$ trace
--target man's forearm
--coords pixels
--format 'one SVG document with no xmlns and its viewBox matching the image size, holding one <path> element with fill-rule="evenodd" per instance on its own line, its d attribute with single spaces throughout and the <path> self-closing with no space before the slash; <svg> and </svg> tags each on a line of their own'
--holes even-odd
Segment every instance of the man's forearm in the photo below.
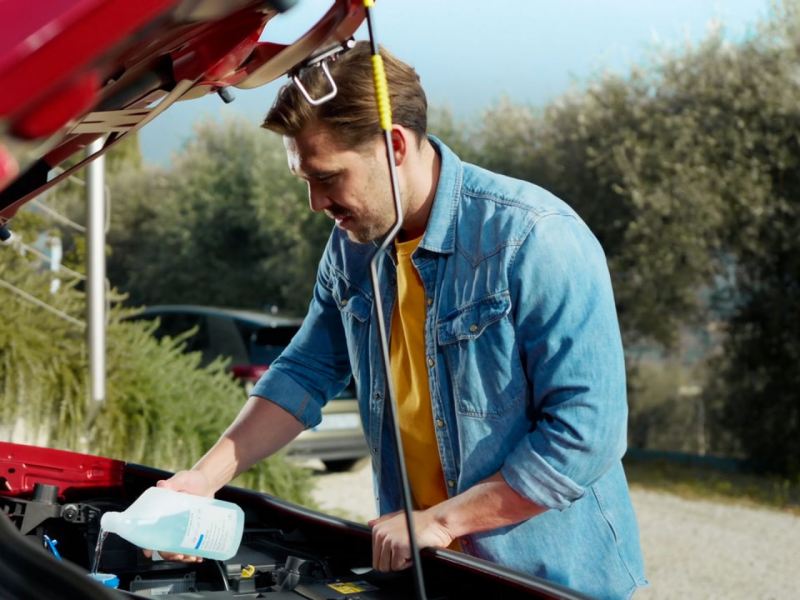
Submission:
<svg viewBox="0 0 800 600">
<path fill-rule="evenodd" d="M 203 473 L 214 490 L 218 490 L 236 476 L 263 458 L 279 450 L 298 435 L 305 428 L 296 418 L 275 403 L 263 398 L 251 396 L 236 418 L 216 443 L 192 468 Z"/>
<path fill-rule="evenodd" d="M 461 493 L 429 509 L 433 519 L 447 530 L 455 538 L 470 534 L 494 529 L 514 524 L 535 516 L 547 509 L 532 502 L 511 488 L 499 472 Z"/>
<path fill-rule="evenodd" d="M 415 512 L 414 519 L 417 542 L 420 548 L 431 547 L 447 548 L 458 537 L 514 524 L 535 516 L 547 510 L 522 496 L 509 486 L 499 472 L 464 492 L 426 510 Z M 404 513 L 399 511 L 373 520 L 369 523 L 373 528 L 373 567 L 380 571 L 399 570 L 410 566 L 411 556 Z"/>
</svg>

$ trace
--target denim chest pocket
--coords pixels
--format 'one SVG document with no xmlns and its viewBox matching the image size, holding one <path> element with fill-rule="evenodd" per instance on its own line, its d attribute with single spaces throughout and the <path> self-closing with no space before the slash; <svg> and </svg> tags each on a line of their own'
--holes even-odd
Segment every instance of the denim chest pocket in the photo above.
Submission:
<svg viewBox="0 0 800 600">
<path fill-rule="evenodd" d="M 366 297 L 357 287 L 351 285 L 344 279 L 340 278 L 335 281 L 332 290 L 332 295 L 344 319 L 351 318 L 361 324 L 366 323 L 369 319 L 372 306 L 371 300 Z"/>
<path fill-rule="evenodd" d="M 353 373 L 359 374 L 359 357 L 362 356 L 361 350 L 366 342 L 369 322 L 372 309 L 372 301 L 362 291 L 345 280 L 341 278 L 334 281 L 331 293 L 341 314 L 343 326 L 347 340 L 348 352 Z"/>
<path fill-rule="evenodd" d="M 444 357 L 457 411 L 463 415 L 481 417 L 499 417 L 509 409 L 524 400 L 526 381 L 517 350 L 514 327 L 509 315 L 511 308 L 510 294 L 506 291 L 467 304 L 449 314 L 437 323 L 437 341 Z"/>
</svg>

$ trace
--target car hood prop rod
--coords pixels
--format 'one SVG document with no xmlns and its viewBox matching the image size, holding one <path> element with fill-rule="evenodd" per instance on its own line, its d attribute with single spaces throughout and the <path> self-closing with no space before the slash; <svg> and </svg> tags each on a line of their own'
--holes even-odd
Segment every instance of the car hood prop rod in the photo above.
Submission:
<svg viewBox="0 0 800 600">
<path fill-rule="evenodd" d="M 411 566 L 418 600 L 427 600 L 418 544 L 414 533 L 413 510 L 409 480 L 404 457 L 395 391 L 391 375 L 390 358 L 386 323 L 378 277 L 378 263 L 381 257 L 393 243 L 403 224 L 403 216 L 399 185 L 392 141 L 392 118 L 389 92 L 382 59 L 376 39 L 372 15 L 373 0 L 364 0 L 364 4 L 372 58 L 373 75 L 381 129 L 383 131 L 395 213 L 395 223 L 388 232 L 370 262 L 370 274 L 375 303 L 375 314 L 377 322 L 387 389 L 397 461 L 401 478 L 403 507 L 405 514 L 411 552 Z"/>
<path fill-rule="evenodd" d="M 394 385 L 392 381 L 388 338 L 378 274 L 378 264 L 382 256 L 393 243 L 403 224 L 403 216 L 399 185 L 392 141 L 392 120 L 390 100 L 383 62 L 376 38 L 372 14 L 374 0 L 363 0 L 370 44 L 375 94 L 380 124 L 384 137 L 395 215 L 395 222 L 382 241 L 370 262 L 370 277 L 374 295 L 375 317 L 377 323 L 386 383 L 386 395 L 389 400 L 388 406 L 392 423 L 392 432 L 402 490 L 402 498 L 411 552 L 411 565 L 417 600 L 427 600 L 418 544 L 414 533 L 413 510 L 409 480 L 403 450 Z M 325 62 L 353 47 L 354 42 L 348 41 L 304 62 L 290 72 L 289 76 L 309 104 L 319 106 L 335 97 L 338 90 Z M 321 67 L 329 83 L 330 91 L 319 98 L 311 98 L 297 75 L 302 68 Z"/>
</svg>

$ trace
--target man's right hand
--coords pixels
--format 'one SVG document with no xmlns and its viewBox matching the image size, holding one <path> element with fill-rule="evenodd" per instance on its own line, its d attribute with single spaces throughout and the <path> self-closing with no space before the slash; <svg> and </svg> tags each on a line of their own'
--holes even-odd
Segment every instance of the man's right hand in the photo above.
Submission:
<svg viewBox="0 0 800 600">
<path fill-rule="evenodd" d="M 177 472 L 173 476 L 166 480 L 161 480 L 157 482 L 156 487 L 169 489 L 180 492 L 184 492 L 196 495 L 210 497 L 214 495 L 215 490 L 208 478 L 202 471 L 195 469 L 190 469 Z"/>
<path fill-rule="evenodd" d="M 263 458 L 272 454 L 297 436 L 305 428 L 298 419 L 278 405 L 264 398 L 251 396 L 234 421 L 215 444 L 198 462 L 192 469 L 178 472 L 169 479 L 157 482 L 157 486 L 197 495 L 210 497 L 236 476 Z M 165 553 L 163 559 L 197 563 L 201 559 L 193 556 Z M 146 556 L 152 556 L 152 551 L 145 551 Z"/>
<path fill-rule="evenodd" d="M 157 482 L 156 487 L 170 489 L 175 491 L 188 493 L 200 496 L 212 497 L 215 491 L 207 478 L 201 471 L 195 470 L 184 470 L 175 474 L 167 480 L 161 480 Z M 163 560 L 178 561 L 189 563 L 202 562 L 203 558 L 179 553 L 158 553 Z M 143 552 L 146 557 L 151 558 L 154 550 L 144 549 Z"/>
</svg>

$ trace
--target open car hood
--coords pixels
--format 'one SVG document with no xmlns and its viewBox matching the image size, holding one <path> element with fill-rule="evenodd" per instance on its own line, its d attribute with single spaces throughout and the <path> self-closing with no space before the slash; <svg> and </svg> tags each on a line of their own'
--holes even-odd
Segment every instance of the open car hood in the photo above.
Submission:
<svg viewBox="0 0 800 600">
<path fill-rule="evenodd" d="M 32 4 L 19 0 L 0 1 L 0 119 L 0 227 L 5 225 L 22 205 L 101 154 L 130 133 L 139 129 L 175 102 L 218 92 L 228 87 L 254 88 L 280 77 L 318 53 L 351 37 L 365 18 L 362 0 L 334 0 L 330 8 L 308 32 L 289 45 L 259 41 L 270 20 L 279 12 L 295 4 L 296 0 L 51 0 Z M 65 170 L 56 168 L 72 156 L 81 155 L 88 145 L 102 136 L 106 141 L 100 151 Z M 19 173 L 9 177 L 11 169 Z"/>
</svg>

